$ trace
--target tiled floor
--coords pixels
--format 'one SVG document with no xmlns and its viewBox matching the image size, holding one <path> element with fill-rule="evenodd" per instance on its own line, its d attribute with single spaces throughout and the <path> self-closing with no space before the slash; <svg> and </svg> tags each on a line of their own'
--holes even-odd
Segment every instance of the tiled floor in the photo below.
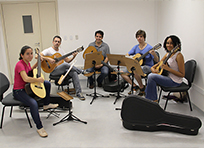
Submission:
<svg viewBox="0 0 204 148">
<path fill-rule="evenodd" d="M 171 147 L 182 148 L 203 147 L 204 143 L 204 129 L 201 127 L 198 135 L 192 136 L 166 131 L 151 132 L 137 131 L 132 131 L 128 130 L 123 127 L 119 110 L 115 110 L 115 108 L 120 108 L 124 98 L 120 98 L 114 105 L 115 97 L 104 98 L 100 97 L 96 98 L 90 106 L 90 103 L 93 97 L 86 96 L 86 100 L 82 101 L 75 97 L 72 101 L 73 105 L 72 111 L 75 116 L 88 123 L 86 124 L 74 121 L 67 121 L 54 126 L 53 123 L 56 123 L 66 115 L 67 115 L 68 111 L 59 110 L 60 116 L 59 118 L 52 116 L 46 120 L 47 112 L 40 111 L 41 119 L 45 128 L 49 135 L 47 138 L 42 138 L 38 136 L 35 126 L 31 117 L 30 117 L 33 127 L 34 128 L 29 128 L 24 112 L 17 107 L 14 110 L 12 119 L 9 116 L 9 108 L 6 109 L 6 114 L 4 120 L 3 129 L 0 130 L 0 147 L 5 148 L 25 148 L 29 147 L 36 148 L 73 148 L 77 147 L 90 148 L 125 148 L 135 147 L 144 148 L 166 148 Z M 204 113 L 194 106 L 193 107 L 193 112 L 190 111 L 188 103 L 180 104 L 170 101 L 168 104 L 167 111 L 188 115 L 195 116 L 204 121 Z M 93 89 L 91 90 L 86 87 L 86 81 L 81 80 L 81 83 L 84 94 L 93 93 Z M 104 92 L 101 88 L 97 88 L 97 92 L 105 95 L 109 95 L 109 92 Z M 52 93 L 57 93 L 57 88 L 52 86 Z M 164 100 L 161 100 L 160 105 L 164 107 Z M 130 87 L 125 90 L 124 94 L 126 94 L 130 89 Z"/>
</svg>

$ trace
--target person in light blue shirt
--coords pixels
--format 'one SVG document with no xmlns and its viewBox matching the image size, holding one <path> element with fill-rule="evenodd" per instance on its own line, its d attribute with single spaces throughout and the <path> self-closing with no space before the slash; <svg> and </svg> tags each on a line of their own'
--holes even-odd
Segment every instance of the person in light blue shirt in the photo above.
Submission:
<svg viewBox="0 0 204 148">
<path fill-rule="evenodd" d="M 144 57 L 143 61 L 144 61 L 142 66 L 141 67 L 144 73 L 147 74 L 151 72 L 151 70 L 150 68 L 154 65 L 154 61 L 157 62 L 159 61 L 159 59 L 157 55 L 154 50 L 150 50 L 152 49 L 152 46 L 145 42 L 146 38 L 146 34 L 145 31 L 141 30 L 138 30 L 135 36 L 139 44 L 135 45 L 126 55 L 128 56 L 137 54 L 141 54 L 142 55 L 148 52 L 149 50 L 149 53 Z M 125 80 L 133 86 L 133 91 L 135 91 L 140 90 L 139 95 L 141 95 L 141 96 L 145 94 L 145 87 L 142 82 L 141 76 L 135 72 L 134 71 L 134 76 L 136 80 L 138 83 L 138 85 L 137 86 L 134 82 L 133 85 L 132 85 L 132 81 L 129 76 L 125 75 L 121 75 Z M 127 94 L 131 94 L 131 90 L 130 92 Z"/>
</svg>

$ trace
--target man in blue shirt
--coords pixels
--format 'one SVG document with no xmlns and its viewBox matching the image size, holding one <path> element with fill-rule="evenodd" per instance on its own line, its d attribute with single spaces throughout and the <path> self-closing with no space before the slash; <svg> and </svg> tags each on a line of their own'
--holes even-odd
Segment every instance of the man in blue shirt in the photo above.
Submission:
<svg viewBox="0 0 204 148">
<path fill-rule="evenodd" d="M 139 44 L 135 45 L 126 55 L 128 56 L 137 54 L 141 54 L 142 55 L 149 51 L 149 54 L 146 55 L 143 60 L 145 61 L 141 67 L 144 73 L 147 74 L 151 72 L 151 70 L 150 68 L 154 65 L 154 61 L 157 62 L 159 61 L 159 59 L 154 50 L 149 50 L 152 49 L 152 46 L 145 42 L 146 36 L 146 35 L 145 31 L 141 30 L 138 30 L 135 36 Z M 134 75 L 135 78 L 138 83 L 138 85 L 137 86 L 134 82 L 133 85 L 133 91 L 141 90 L 140 91 L 138 95 L 144 95 L 145 91 L 145 87 L 142 82 L 141 76 L 135 72 Z M 126 81 L 132 85 L 132 81 L 129 76 L 125 75 L 121 75 Z M 130 94 L 131 94 L 131 92 L 127 93 Z"/>
</svg>

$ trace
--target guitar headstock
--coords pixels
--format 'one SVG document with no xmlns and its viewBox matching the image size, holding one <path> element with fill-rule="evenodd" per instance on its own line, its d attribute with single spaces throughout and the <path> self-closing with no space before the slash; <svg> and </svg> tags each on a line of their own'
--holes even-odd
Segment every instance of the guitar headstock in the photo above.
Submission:
<svg viewBox="0 0 204 148">
<path fill-rule="evenodd" d="M 39 55 L 40 54 L 40 50 L 37 48 L 35 48 L 35 53 Z"/>
<path fill-rule="evenodd" d="M 163 44 L 159 43 L 153 47 L 153 50 L 157 50 L 163 46 L 161 45 Z"/>
<path fill-rule="evenodd" d="M 180 49 L 181 45 L 180 43 L 176 45 L 171 51 L 171 53 L 175 53 L 176 52 Z"/>
<path fill-rule="evenodd" d="M 78 52 L 78 53 L 84 50 L 84 47 L 82 45 L 81 47 L 77 48 L 76 52 Z"/>
</svg>

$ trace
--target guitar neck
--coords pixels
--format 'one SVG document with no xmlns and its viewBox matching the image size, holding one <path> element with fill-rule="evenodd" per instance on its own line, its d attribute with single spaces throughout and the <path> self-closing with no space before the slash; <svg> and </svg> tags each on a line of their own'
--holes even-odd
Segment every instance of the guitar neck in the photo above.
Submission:
<svg viewBox="0 0 204 148">
<path fill-rule="evenodd" d="M 37 52 L 38 56 L 37 62 L 38 62 L 37 70 L 37 74 L 36 78 L 41 77 L 41 58 L 39 54 L 39 51 Z"/>
<path fill-rule="evenodd" d="M 103 61 L 100 62 L 105 66 L 107 66 L 110 70 L 111 72 L 115 71 L 112 67 Z"/>
<path fill-rule="evenodd" d="M 75 52 L 77 51 L 73 51 L 73 52 L 66 54 L 60 57 L 55 59 L 56 61 L 57 62 L 62 60 L 67 57 L 71 55 Z"/>
<path fill-rule="evenodd" d="M 58 58 L 55 58 L 55 61 L 58 62 L 61 60 L 62 60 L 67 57 L 71 55 L 75 52 L 80 52 L 85 49 L 84 48 L 83 46 L 69 53 L 62 56 Z"/>
<path fill-rule="evenodd" d="M 150 53 L 148 52 L 154 49 L 152 49 L 150 50 L 141 56 L 137 59 L 139 61 L 144 58 Z"/>
<path fill-rule="evenodd" d="M 173 53 L 169 53 L 165 60 L 164 59 L 163 64 L 166 64 L 168 59 L 169 59 L 172 54 Z"/>
<path fill-rule="evenodd" d="M 151 49 L 137 59 L 139 61 L 144 58 L 149 54 L 149 51 L 154 50 L 155 50 L 159 49 L 162 45 L 159 43 L 156 45 Z"/>
</svg>

